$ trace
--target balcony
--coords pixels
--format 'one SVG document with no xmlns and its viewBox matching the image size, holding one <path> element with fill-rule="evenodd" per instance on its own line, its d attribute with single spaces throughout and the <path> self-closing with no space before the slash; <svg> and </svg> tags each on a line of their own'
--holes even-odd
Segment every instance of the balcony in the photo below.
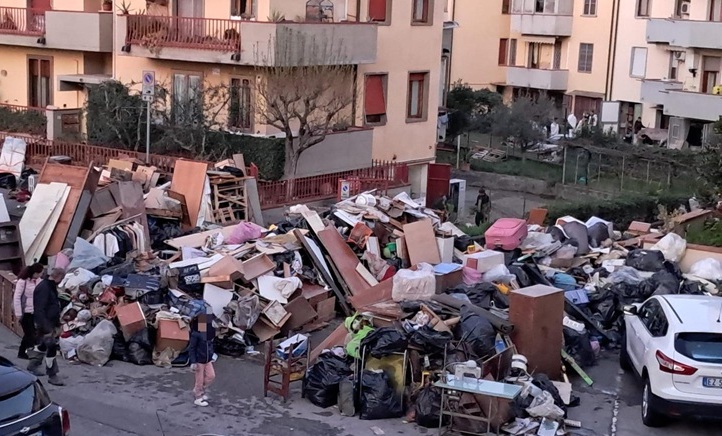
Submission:
<svg viewBox="0 0 722 436">
<path fill-rule="evenodd" d="M 312 65 L 368 64 L 376 62 L 377 28 L 375 24 L 365 23 L 328 23 L 260 22 L 217 19 L 132 15 L 118 17 L 118 28 L 117 38 L 125 38 L 118 43 L 128 55 L 172 60 L 241 65 Z"/>
<path fill-rule="evenodd" d="M 671 90 L 667 92 L 664 103 L 664 114 L 671 116 L 701 120 L 711 121 L 713 122 L 718 120 L 722 114 L 722 96 L 702 93 L 678 90 Z"/>
<path fill-rule="evenodd" d="M 510 86 L 525 88 L 529 88 L 553 91 L 563 91 L 567 89 L 568 75 L 568 70 L 552 70 L 538 69 L 519 67 L 507 67 L 507 73 L 506 84 Z"/>
<path fill-rule="evenodd" d="M 73 11 L 47 11 L 19 8 L 0 7 L 0 45 L 8 45 L 94 52 L 112 52 L 113 32 L 113 16 L 109 13 Z"/>
<path fill-rule="evenodd" d="M 649 19 L 647 25 L 646 32 L 647 42 L 652 43 L 663 43 L 678 47 L 693 48 L 722 49 L 722 22 L 664 19 Z"/>
<path fill-rule="evenodd" d="M 572 35 L 573 7 L 573 0 L 550 0 L 540 3 L 535 0 L 514 0 L 512 4 L 511 16 L 511 26 L 514 31 L 526 35 L 540 35 L 547 36 L 568 37 Z"/>
<path fill-rule="evenodd" d="M 641 102 L 653 105 L 665 105 L 667 96 L 670 90 L 681 90 L 683 85 L 681 82 L 674 81 L 646 79 L 641 81 L 641 89 L 640 100 Z"/>
</svg>

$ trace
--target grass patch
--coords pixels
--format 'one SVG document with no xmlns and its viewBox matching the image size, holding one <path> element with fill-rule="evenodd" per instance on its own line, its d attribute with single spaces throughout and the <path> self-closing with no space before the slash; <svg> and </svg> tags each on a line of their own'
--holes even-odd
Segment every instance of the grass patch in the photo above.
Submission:
<svg viewBox="0 0 722 436">
<path fill-rule="evenodd" d="M 543 180 L 554 183 L 561 182 L 562 178 L 562 170 L 561 166 L 549 163 L 530 160 L 521 160 L 513 158 L 508 158 L 507 160 L 496 162 L 489 162 L 478 160 L 472 160 L 471 165 L 472 170 L 486 172 L 516 176 L 520 176 Z"/>
<path fill-rule="evenodd" d="M 488 223 L 483 223 L 479 226 L 471 225 L 464 225 L 459 227 L 459 229 L 471 237 L 480 236 L 484 235 L 485 233 L 492 224 L 493 226 L 493 222 L 486 222 Z"/>
<path fill-rule="evenodd" d="M 685 237 L 688 243 L 718 247 L 722 247 L 722 222 L 718 219 L 713 219 L 705 222 L 703 228 L 694 228 L 692 227 L 687 230 Z"/>
</svg>

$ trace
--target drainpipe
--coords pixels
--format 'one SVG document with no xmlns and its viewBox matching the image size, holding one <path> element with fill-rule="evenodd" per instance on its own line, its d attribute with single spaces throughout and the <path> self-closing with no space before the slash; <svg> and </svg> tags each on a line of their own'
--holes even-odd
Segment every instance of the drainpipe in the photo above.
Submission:
<svg viewBox="0 0 722 436">
<path fill-rule="evenodd" d="M 361 0 L 356 0 L 356 22 L 360 22 L 361 10 Z"/>
<path fill-rule="evenodd" d="M 358 89 L 358 65 L 353 65 L 353 87 L 352 106 L 351 108 L 352 112 L 351 117 L 352 121 L 352 125 L 355 126 L 357 119 L 357 111 Z M 362 119 L 361 125 L 364 124 Z"/>
<path fill-rule="evenodd" d="M 113 35 L 111 64 L 112 62 L 112 79 L 117 80 L 116 64 L 117 44 L 116 45 L 117 36 L 116 34 L 118 30 L 117 21 L 117 15 L 115 12 L 115 1 L 113 1 L 112 12 L 113 16 L 112 20 L 113 20 L 112 26 L 113 26 L 112 36 Z"/>
<path fill-rule="evenodd" d="M 620 11 L 619 12 L 620 7 L 619 0 L 615 0 L 612 4 L 612 18 L 610 26 L 609 49 L 607 68 L 607 79 L 605 89 L 605 101 L 611 101 L 614 81 L 614 70 L 616 57 L 618 34 Z"/>
<path fill-rule="evenodd" d="M 453 53 L 454 39 L 455 29 L 451 29 L 450 47 L 448 57 L 447 74 L 445 88 L 446 86 L 446 94 L 447 96 L 450 87 L 451 81 L 451 74 L 453 67 Z M 452 7 L 452 21 L 455 22 L 456 20 L 455 12 L 456 10 L 456 0 L 454 0 Z"/>
</svg>

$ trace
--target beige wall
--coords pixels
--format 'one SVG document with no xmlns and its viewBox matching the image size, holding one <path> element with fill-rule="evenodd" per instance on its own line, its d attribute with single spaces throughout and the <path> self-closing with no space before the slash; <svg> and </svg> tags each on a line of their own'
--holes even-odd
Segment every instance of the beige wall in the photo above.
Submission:
<svg viewBox="0 0 722 436">
<path fill-rule="evenodd" d="M 506 68 L 498 66 L 499 39 L 510 37 L 510 15 L 502 15 L 502 0 L 484 0 L 484 8 L 480 8 L 480 0 L 455 0 L 455 10 L 453 4 L 448 7 L 455 20 L 461 26 L 453 30 L 453 49 L 451 57 L 451 83 L 458 81 L 464 82 L 475 88 L 494 88 L 494 84 L 506 82 L 505 73 Z M 517 63 L 522 62 L 519 54 L 517 54 Z"/>
<path fill-rule="evenodd" d="M 597 1 L 597 15 L 593 17 L 583 16 L 584 6 L 584 0 L 576 0 L 574 6 L 574 13 L 572 31 L 572 35 L 566 42 L 566 65 L 570 72 L 568 82 L 568 92 L 580 91 L 604 94 L 608 73 L 607 69 L 609 56 L 610 36 L 612 17 L 612 1 Z M 592 72 L 588 73 L 578 72 L 579 50 L 581 42 L 594 44 Z"/>
</svg>

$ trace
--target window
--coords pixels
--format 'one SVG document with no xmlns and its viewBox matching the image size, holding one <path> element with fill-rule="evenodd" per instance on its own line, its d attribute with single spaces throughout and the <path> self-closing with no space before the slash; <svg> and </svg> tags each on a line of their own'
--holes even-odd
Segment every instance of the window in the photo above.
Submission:
<svg viewBox="0 0 722 436">
<path fill-rule="evenodd" d="M 584 0 L 584 4 L 583 15 L 586 16 L 595 16 L 597 13 L 597 0 Z"/>
<path fill-rule="evenodd" d="M 373 22 L 382 23 L 389 23 L 389 11 L 388 9 L 391 3 L 389 0 L 369 0 L 368 6 L 368 10 L 369 20 Z"/>
<path fill-rule="evenodd" d="M 502 0 L 502 14 L 509 14 L 510 12 L 510 6 L 511 0 Z"/>
<path fill-rule="evenodd" d="M 509 54 L 508 65 L 511 66 L 515 66 L 516 64 L 517 44 L 517 40 L 515 39 L 510 39 L 509 42 Z"/>
<path fill-rule="evenodd" d="M 585 72 L 589 73 L 592 72 L 593 54 L 593 44 L 585 43 L 580 43 L 578 69 L 579 72 Z"/>
<path fill-rule="evenodd" d="M 0 425 L 4 425 L 26 417 L 41 410 L 50 404 L 48 395 L 39 383 L 35 383 L 19 390 L 12 391 L 7 395 L 0 397 Z"/>
<path fill-rule="evenodd" d="M 718 22 L 722 22 L 722 0 L 712 0 L 710 4 L 710 8 L 709 21 Z M 680 14 L 681 17 L 681 11 Z"/>
<path fill-rule="evenodd" d="M 668 75 L 668 79 L 673 80 L 677 80 L 678 74 L 678 63 L 679 65 L 678 56 L 678 52 L 673 50 L 670 54 L 670 61 Z"/>
<path fill-rule="evenodd" d="M 631 52 L 630 75 L 631 77 L 644 78 L 646 74 L 647 48 L 639 47 L 632 47 Z"/>
<path fill-rule="evenodd" d="M 684 356 L 699 362 L 717 364 L 722 364 L 722 335 L 713 333 L 699 332 L 701 333 L 679 333 L 675 341 L 675 350 Z"/>
<path fill-rule="evenodd" d="M 637 0 L 636 16 L 641 17 L 649 17 L 650 13 L 650 9 L 651 1 L 653 0 Z"/>
<path fill-rule="evenodd" d="M 422 119 L 426 117 L 426 106 L 425 102 L 426 94 L 426 80 L 428 73 L 411 73 L 409 76 L 408 91 L 407 114 L 407 119 Z"/>
<path fill-rule="evenodd" d="M 175 73 L 173 76 L 173 88 L 171 112 L 173 121 L 177 124 L 182 124 L 189 125 L 201 123 L 203 101 L 202 103 L 201 74 L 193 74 Z"/>
<path fill-rule="evenodd" d="M 544 6 L 545 0 L 536 0 L 535 3 L 535 12 L 538 13 L 543 13 L 544 11 Z"/>
<path fill-rule="evenodd" d="M 387 78 L 387 74 L 373 74 L 366 76 L 365 83 L 364 116 L 366 124 L 385 124 L 386 120 L 386 100 Z"/>
<path fill-rule="evenodd" d="M 653 337 L 660 337 L 666 335 L 668 324 L 666 317 L 658 301 L 654 300 L 650 300 L 641 307 L 639 311 L 639 315 L 640 320 Z"/>
<path fill-rule="evenodd" d="M 28 59 L 28 82 L 28 106 L 44 108 L 52 103 L 52 75 L 51 68 L 52 58 L 32 57 Z"/>
<path fill-rule="evenodd" d="M 712 93 L 717 84 L 722 64 L 722 57 L 705 56 L 703 59 L 702 84 L 702 93 Z"/>
<path fill-rule="evenodd" d="M 415 24 L 430 24 L 429 9 L 429 5 L 432 0 L 413 0 L 412 23 Z"/>
<path fill-rule="evenodd" d="M 238 16 L 249 17 L 253 16 L 253 0 L 231 0 L 231 16 Z"/>
<path fill-rule="evenodd" d="M 329 0 L 308 0 L 306 3 L 306 22 L 333 22 L 334 12 L 334 4 Z"/>
<path fill-rule="evenodd" d="M 232 128 L 249 132 L 252 128 L 252 116 L 251 81 L 247 79 L 232 78 L 230 84 L 230 104 L 228 125 Z"/>
<path fill-rule="evenodd" d="M 498 61 L 498 65 L 507 65 L 508 58 L 509 40 L 504 38 L 505 39 L 500 39 L 499 44 Z"/>
</svg>

